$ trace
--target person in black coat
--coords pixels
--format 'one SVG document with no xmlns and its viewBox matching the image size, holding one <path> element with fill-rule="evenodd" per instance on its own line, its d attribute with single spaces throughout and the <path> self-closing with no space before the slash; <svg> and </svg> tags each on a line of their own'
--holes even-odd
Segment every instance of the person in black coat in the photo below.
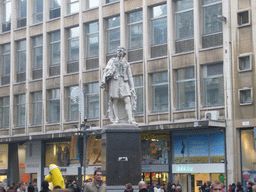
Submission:
<svg viewBox="0 0 256 192">
<path fill-rule="evenodd" d="M 144 181 L 140 181 L 138 185 L 139 189 L 139 192 L 148 192 L 148 190 L 146 188 L 147 185 L 146 184 Z"/>
</svg>

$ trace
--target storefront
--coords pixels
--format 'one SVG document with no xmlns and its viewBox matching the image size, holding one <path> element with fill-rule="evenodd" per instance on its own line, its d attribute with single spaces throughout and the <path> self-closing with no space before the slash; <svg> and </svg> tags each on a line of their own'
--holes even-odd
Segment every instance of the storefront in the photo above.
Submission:
<svg viewBox="0 0 256 192">
<path fill-rule="evenodd" d="M 172 162 L 173 162 L 172 166 L 173 182 L 178 180 L 182 186 L 182 190 L 190 192 L 199 192 L 200 186 L 204 184 L 207 181 L 212 181 L 219 180 L 225 183 L 225 141 L 224 137 L 225 137 L 223 129 L 199 129 L 201 130 L 196 130 L 176 131 L 172 133 Z"/>
<path fill-rule="evenodd" d="M 1 144 L 0 147 L 0 181 L 2 181 L 6 188 L 7 184 L 7 177 L 8 161 L 8 144 Z"/>
<path fill-rule="evenodd" d="M 246 130 L 241 129 L 241 149 L 242 177 L 242 179 L 241 177 L 243 185 L 246 189 L 246 182 L 249 181 L 256 183 L 256 128 L 252 128 L 248 129 L 244 129 Z"/>
</svg>

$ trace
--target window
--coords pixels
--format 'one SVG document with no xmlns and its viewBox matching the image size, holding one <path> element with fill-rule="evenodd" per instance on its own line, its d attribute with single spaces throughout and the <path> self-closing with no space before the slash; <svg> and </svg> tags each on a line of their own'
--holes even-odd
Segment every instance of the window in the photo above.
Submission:
<svg viewBox="0 0 256 192">
<path fill-rule="evenodd" d="M 48 116 L 49 114 L 48 119 L 50 123 L 56 123 L 60 121 L 60 89 L 52 89 L 54 90 L 49 90 L 48 93 L 48 109 L 49 111 Z"/>
<path fill-rule="evenodd" d="M 99 84 L 98 82 L 96 83 L 91 83 L 86 85 L 86 98 L 87 110 L 87 114 L 88 118 L 98 118 L 99 116 Z"/>
<path fill-rule="evenodd" d="M 23 27 L 26 26 L 26 10 L 27 12 L 26 4 L 26 0 L 18 0 L 17 3 L 17 28 Z"/>
<path fill-rule="evenodd" d="M 252 54 L 243 54 L 245 55 L 241 55 L 238 57 L 239 69 L 240 72 L 245 71 L 252 70 L 252 63 L 251 65 L 252 58 Z"/>
<path fill-rule="evenodd" d="M 194 69 L 193 67 L 189 67 L 191 68 L 179 69 L 176 72 L 176 108 L 179 109 L 186 109 L 195 108 L 195 86 Z"/>
<path fill-rule="evenodd" d="M 110 3 L 115 2 L 118 0 L 106 0 L 106 3 Z"/>
<path fill-rule="evenodd" d="M 33 11 L 33 22 L 34 24 L 43 22 L 43 0 L 34 0 Z"/>
<path fill-rule="evenodd" d="M 1 98 L 0 99 L 0 128 L 5 128 L 9 127 L 9 110 L 10 106 L 9 101 L 9 97 L 3 97 Z"/>
<path fill-rule="evenodd" d="M 186 0 L 182 1 L 176 1 L 175 4 L 175 35 L 176 33 L 175 42 L 175 47 L 176 53 L 178 53 L 190 51 L 194 50 L 194 26 L 193 7 L 193 0 Z"/>
<path fill-rule="evenodd" d="M 16 73 L 17 77 L 16 77 L 17 82 L 21 82 L 26 80 L 26 40 L 21 40 L 23 41 L 18 41 L 17 44 L 17 49 L 16 66 Z"/>
<path fill-rule="evenodd" d="M 211 64 L 204 66 L 203 67 L 203 101 L 204 107 L 216 106 L 220 106 L 224 105 L 224 85 L 223 68 L 223 64 L 221 63 L 217 63 L 219 64 Z"/>
<path fill-rule="evenodd" d="M 2 70 L 1 68 L 2 72 L 1 75 L 2 75 L 1 79 L 1 83 L 2 85 L 9 84 L 10 82 L 10 44 L 6 44 L 2 46 L 2 56 L 1 60 L 2 66 Z"/>
<path fill-rule="evenodd" d="M 78 88 L 78 86 L 71 86 L 73 87 L 69 87 L 66 89 L 67 103 L 67 117 L 68 121 L 75 121 L 79 120 L 79 102 L 73 102 L 71 99 L 71 92 L 76 88 Z"/>
<path fill-rule="evenodd" d="M 99 7 L 99 0 L 86 0 L 86 9 L 91 9 L 92 8 Z"/>
<path fill-rule="evenodd" d="M 161 73 L 156 73 L 152 75 L 151 83 L 152 103 L 152 110 L 155 111 L 167 111 L 168 109 L 168 76 L 167 72 L 159 72 Z"/>
<path fill-rule="evenodd" d="M 68 35 L 67 33 L 68 41 L 68 55 L 67 72 L 70 73 L 79 71 L 79 27 L 76 27 L 68 29 Z"/>
<path fill-rule="evenodd" d="M 78 13 L 79 11 L 79 0 L 68 0 L 67 3 L 68 1 L 67 8 L 67 13 L 70 14 Z"/>
<path fill-rule="evenodd" d="M 143 76 L 141 75 L 139 76 L 134 76 L 133 78 L 134 82 L 134 86 L 137 97 L 137 108 L 135 112 L 135 113 L 139 114 L 137 113 L 143 113 Z"/>
<path fill-rule="evenodd" d="M 165 4 L 163 5 L 156 6 L 151 9 L 151 18 L 150 22 L 151 28 L 151 58 L 167 55 L 167 5 Z"/>
<path fill-rule="evenodd" d="M 111 54 L 115 52 L 117 47 L 120 46 L 120 17 L 118 16 L 116 17 L 114 17 L 107 19 L 107 53 L 110 54 Z"/>
<path fill-rule="evenodd" d="M 98 68 L 99 64 L 98 60 L 99 52 L 99 22 L 94 22 L 86 25 L 86 37 L 87 47 L 86 45 L 87 50 L 87 54 L 86 59 L 87 57 L 86 64 L 86 68 L 87 70 L 92 69 Z"/>
<path fill-rule="evenodd" d="M 50 0 L 50 19 L 52 19 L 60 17 L 61 11 L 61 0 Z"/>
<path fill-rule="evenodd" d="M 52 32 L 50 35 L 50 64 L 49 75 L 51 76 L 55 76 L 60 74 L 60 31 L 55 31 L 57 32 Z"/>
<path fill-rule="evenodd" d="M 33 58 L 32 67 L 32 77 L 33 79 L 37 79 L 42 78 L 42 73 L 43 55 L 43 35 L 35 37 L 32 40 L 32 60 Z"/>
<path fill-rule="evenodd" d="M 252 104 L 252 100 L 253 96 L 252 88 L 243 88 L 245 89 L 240 89 L 239 92 L 240 101 L 240 105 L 245 105 Z"/>
<path fill-rule="evenodd" d="M 128 14 L 128 44 L 129 48 L 128 55 L 128 61 L 130 62 L 140 60 L 144 59 L 143 58 L 143 49 L 142 51 L 143 43 L 143 17 L 142 10 L 134 12 Z"/>
<path fill-rule="evenodd" d="M 16 120 L 15 122 L 16 126 L 24 126 L 25 124 L 25 105 L 26 99 L 25 94 L 19 94 L 21 95 L 16 95 L 15 98 L 15 108 Z"/>
<path fill-rule="evenodd" d="M 2 17 L 3 18 L 2 23 L 2 32 L 5 32 L 10 31 L 11 27 L 11 0 L 3 0 L 2 9 L 3 10 Z"/>
<path fill-rule="evenodd" d="M 250 25 L 250 10 L 245 10 L 243 11 L 239 11 L 238 14 L 238 26 L 243 27 L 241 26 L 246 26 Z"/>
<path fill-rule="evenodd" d="M 32 124 L 37 125 L 42 124 L 42 93 L 43 92 L 40 91 L 32 93 Z"/>
<path fill-rule="evenodd" d="M 223 40 L 222 29 L 223 31 L 222 21 L 218 20 L 218 16 L 223 14 L 222 13 L 222 5 L 221 0 L 202 0 L 202 20 L 203 24 L 202 25 L 203 29 L 202 34 L 202 47 L 205 48 L 217 46 L 219 46 L 223 44 Z"/>
</svg>

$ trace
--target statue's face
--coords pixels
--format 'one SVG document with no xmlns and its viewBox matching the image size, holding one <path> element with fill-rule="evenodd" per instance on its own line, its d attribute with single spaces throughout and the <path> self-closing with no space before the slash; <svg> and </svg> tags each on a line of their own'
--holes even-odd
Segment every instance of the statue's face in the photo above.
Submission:
<svg viewBox="0 0 256 192">
<path fill-rule="evenodd" d="M 117 56 L 120 57 L 124 57 L 125 55 L 125 53 L 123 49 L 119 48 L 117 50 Z"/>
</svg>

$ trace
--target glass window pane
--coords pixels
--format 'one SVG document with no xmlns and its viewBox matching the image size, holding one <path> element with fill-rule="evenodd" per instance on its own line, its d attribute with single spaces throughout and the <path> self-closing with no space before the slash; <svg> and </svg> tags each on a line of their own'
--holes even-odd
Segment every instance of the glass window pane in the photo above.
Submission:
<svg viewBox="0 0 256 192">
<path fill-rule="evenodd" d="M 218 32 L 223 30 L 222 25 L 222 20 L 221 22 L 218 18 L 218 15 L 222 15 L 222 4 L 218 4 L 214 5 L 203 8 L 203 34 L 206 34 Z"/>
<path fill-rule="evenodd" d="M 181 1 L 176 1 L 175 4 L 175 11 L 180 11 L 193 8 L 193 0 L 183 0 Z"/>
<path fill-rule="evenodd" d="M 93 22 L 95 23 L 91 23 L 87 25 L 87 34 L 94 33 L 94 32 L 98 32 L 99 30 L 99 22 Z"/>
<path fill-rule="evenodd" d="M 99 54 L 99 35 L 98 33 L 96 34 L 90 35 L 88 38 L 88 48 L 87 46 L 88 52 L 88 57 L 98 56 Z"/>
<path fill-rule="evenodd" d="M 75 3 L 69 4 L 69 14 L 78 13 L 79 11 L 79 2 Z"/>
<path fill-rule="evenodd" d="M 51 65 L 55 65 L 60 63 L 60 43 L 56 43 L 52 45 L 51 48 Z"/>
<path fill-rule="evenodd" d="M 212 65 L 207 65 L 207 74 L 208 78 L 210 76 L 220 75 L 223 75 L 223 64 L 210 64 Z"/>
<path fill-rule="evenodd" d="M 141 48 L 143 45 L 143 28 L 142 23 L 141 23 L 134 25 L 130 26 L 130 47 L 129 47 L 130 49 Z"/>
<path fill-rule="evenodd" d="M 174 160 L 175 164 L 183 164 L 188 163 L 188 136 L 186 135 L 175 135 L 173 138 L 174 154 Z"/>
<path fill-rule="evenodd" d="M 61 0 L 51 0 L 51 6 L 50 4 L 51 8 L 53 8 L 60 7 L 61 3 Z"/>
<path fill-rule="evenodd" d="M 151 17 L 155 18 L 167 15 L 167 6 L 165 3 L 164 5 L 160 5 L 160 6 L 153 7 L 153 16 Z"/>
<path fill-rule="evenodd" d="M 152 41 L 152 45 L 166 43 L 167 41 L 167 19 L 165 16 L 164 18 L 156 19 L 152 21 L 152 38 L 151 36 Z"/>
<path fill-rule="evenodd" d="M 190 11 L 186 12 L 180 13 L 176 15 L 176 39 L 183 39 L 187 38 L 192 37 L 194 36 L 194 32 L 193 17 L 193 11 Z"/>
<path fill-rule="evenodd" d="M 141 21 L 143 20 L 143 16 L 142 11 L 135 11 L 137 12 L 130 13 L 129 16 L 129 23 L 131 23 Z"/>
<path fill-rule="evenodd" d="M 79 60 L 79 39 L 77 38 L 75 39 L 73 39 L 69 41 L 69 46 L 68 44 L 69 50 L 69 61 L 72 61 Z"/>
<path fill-rule="evenodd" d="M 4 16 L 3 21 L 6 22 L 10 22 L 11 20 L 11 2 L 6 2 L 4 5 L 3 11 L 4 15 L 3 13 Z"/>
<path fill-rule="evenodd" d="M 34 3 L 34 9 L 35 11 L 33 12 L 38 13 L 44 12 L 43 11 L 43 0 L 35 0 Z"/>
<path fill-rule="evenodd" d="M 79 27 L 73 27 L 75 28 L 70 28 L 69 35 L 70 38 L 77 37 L 79 37 Z"/>
<path fill-rule="evenodd" d="M 202 0 L 202 5 L 213 4 L 211 3 L 220 2 L 223 0 Z"/>
<path fill-rule="evenodd" d="M 108 41 L 109 39 L 108 46 L 108 53 L 112 53 L 115 52 L 116 49 L 119 45 L 120 47 L 120 29 L 118 29 L 120 28 L 108 31 Z"/>
<path fill-rule="evenodd" d="M 211 133 L 213 134 L 209 134 L 210 144 L 210 163 L 221 163 L 223 159 L 224 161 L 225 156 L 224 145 L 225 147 L 224 138 L 224 133 Z"/>
<path fill-rule="evenodd" d="M 108 19 L 108 28 L 116 27 L 120 26 L 120 17 L 115 17 Z"/>
<path fill-rule="evenodd" d="M 100 6 L 99 5 L 99 0 L 87 0 L 89 5 L 87 6 L 89 10 L 90 9 L 96 7 Z"/>
<path fill-rule="evenodd" d="M 178 82 L 177 85 L 177 109 L 182 109 L 195 108 L 195 84 L 194 79 L 193 81 L 185 82 Z"/>
<path fill-rule="evenodd" d="M 17 56 L 18 60 L 18 64 L 17 62 L 18 65 L 17 72 L 21 72 L 26 70 L 26 51 L 23 51 L 18 53 L 18 58 Z"/>
</svg>

